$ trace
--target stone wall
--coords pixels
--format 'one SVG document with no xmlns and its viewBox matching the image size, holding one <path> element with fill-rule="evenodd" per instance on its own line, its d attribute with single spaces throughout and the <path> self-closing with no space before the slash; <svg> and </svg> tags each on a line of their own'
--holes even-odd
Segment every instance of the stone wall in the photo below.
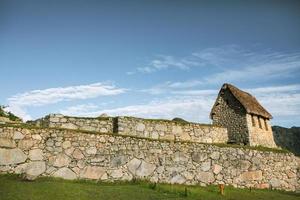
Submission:
<svg viewBox="0 0 300 200">
<path fill-rule="evenodd" d="M 272 128 L 270 124 L 270 121 L 261 117 L 254 115 L 247 114 L 246 116 L 249 133 L 249 142 L 250 146 L 259 146 L 259 145 L 272 148 L 276 148 L 277 147 L 274 141 L 272 130 Z"/>
<path fill-rule="evenodd" d="M 249 144 L 249 140 L 247 124 L 246 115 L 246 111 L 239 101 L 235 98 L 229 90 L 223 89 L 217 100 L 212 112 L 212 116 L 213 124 L 228 128 L 228 133 L 229 141 L 230 143 L 245 144 Z"/>
<path fill-rule="evenodd" d="M 70 117 L 57 114 L 53 114 L 29 123 L 41 127 L 61 128 L 79 130 L 100 132 L 101 133 L 111 133 L 123 135 L 128 135 L 146 138 L 159 139 L 166 139 L 184 141 L 191 141 L 203 143 L 227 143 L 228 140 L 227 129 L 220 127 L 207 124 L 188 123 L 178 122 L 167 120 L 146 119 L 131 117 L 108 117 L 88 118 Z"/>
<path fill-rule="evenodd" d="M 72 117 L 66 116 L 59 114 L 50 114 L 43 118 L 28 123 L 41 127 L 45 127 L 56 128 L 72 129 L 76 130 L 93 131 L 103 133 L 112 133 L 113 131 L 113 118 L 111 117 L 100 117 L 94 118 L 76 117 Z"/>
<path fill-rule="evenodd" d="M 118 134 L 127 135 L 157 139 L 166 139 L 180 141 L 190 141 L 204 143 L 226 143 L 228 140 L 227 129 L 220 127 L 207 124 L 188 123 L 171 121 L 169 120 L 158 120 L 146 119 L 130 117 L 118 117 L 117 121 L 118 127 Z"/>
<path fill-rule="evenodd" d="M 61 177 L 67 179 L 87 179 L 107 181 L 124 180 L 131 180 L 135 178 L 147 179 L 153 182 L 162 182 L 194 185 L 195 184 L 205 185 L 222 183 L 239 187 L 273 188 L 294 191 L 299 185 L 297 175 L 297 165 L 296 157 L 292 154 L 278 153 L 228 147 L 219 147 L 215 145 L 187 142 L 162 141 L 110 134 L 92 134 L 88 132 L 81 132 L 72 130 L 52 129 L 31 129 L 12 127 L 1 125 L 0 130 L 0 172 L 5 173 L 21 173 L 29 179 L 33 179 L 39 176 L 48 176 Z"/>
</svg>

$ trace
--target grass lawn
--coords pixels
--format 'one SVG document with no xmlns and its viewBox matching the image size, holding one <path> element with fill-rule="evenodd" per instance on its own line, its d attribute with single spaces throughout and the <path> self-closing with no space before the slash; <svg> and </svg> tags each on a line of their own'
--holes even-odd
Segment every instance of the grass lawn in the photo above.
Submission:
<svg viewBox="0 0 300 200">
<path fill-rule="evenodd" d="M 241 200 L 268 200 L 266 199 L 275 200 L 300 200 L 300 194 L 289 192 L 262 190 L 236 189 L 229 187 L 225 187 L 225 196 L 221 196 L 218 192 L 218 188 L 215 186 L 206 187 L 192 186 L 185 187 L 185 186 L 161 184 L 155 185 L 143 182 L 133 183 L 127 183 L 123 182 L 119 183 L 97 183 L 90 181 L 71 181 L 49 178 L 41 178 L 31 182 L 21 180 L 17 175 L 0 175 L 0 200 L 89 200 L 132 200 L 136 199 L 141 200 L 169 199 L 188 200 L 210 200 L 214 199 Z"/>
</svg>

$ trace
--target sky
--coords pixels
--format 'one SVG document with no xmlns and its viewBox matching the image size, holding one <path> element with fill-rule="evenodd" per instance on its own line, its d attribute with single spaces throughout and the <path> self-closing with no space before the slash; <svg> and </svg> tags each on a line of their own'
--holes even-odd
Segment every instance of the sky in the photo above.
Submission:
<svg viewBox="0 0 300 200">
<path fill-rule="evenodd" d="M 100 116 L 103 112 L 113 116 L 126 115 L 149 118 L 164 118 L 169 119 L 180 117 L 193 122 L 210 123 L 209 112 L 223 83 L 230 83 L 254 95 L 258 100 L 273 116 L 272 124 L 289 127 L 300 126 L 300 2 L 288 0 L 282 1 L 204 1 L 178 0 L 124 1 L 91 1 L 44 0 L 34 1 L 0 0 L 0 104 L 10 106 L 6 109 L 27 120 L 33 120 L 51 113 L 61 113 L 65 115 L 86 116 Z"/>
</svg>

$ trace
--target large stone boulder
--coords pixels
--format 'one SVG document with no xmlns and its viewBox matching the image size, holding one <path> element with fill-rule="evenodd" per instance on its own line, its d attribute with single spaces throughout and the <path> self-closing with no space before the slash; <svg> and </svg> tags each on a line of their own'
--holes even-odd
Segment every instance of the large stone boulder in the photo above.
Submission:
<svg viewBox="0 0 300 200">
<path fill-rule="evenodd" d="M 56 171 L 53 175 L 54 177 L 61 178 L 69 180 L 73 180 L 77 178 L 76 174 L 70 169 L 66 167 L 64 167 Z"/>
<path fill-rule="evenodd" d="M 24 138 L 25 137 L 21 132 L 17 131 L 15 131 L 13 137 L 14 140 L 20 140 Z"/>
<path fill-rule="evenodd" d="M 156 165 L 148 163 L 144 161 L 142 161 L 138 159 L 134 158 L 128 164 L 128 169 L 132 174 L 137 176 L 140 177 L 146 177 L 152 174 L 156 168 Z"/>
<path fill-rule="evenodd" d="M 123 175 L 122 169 L 115 169 L 117 170 L 112 170 L 111 174 L 109 175 L 113 178 L 116 179 L 120 179 Z"/>
<path fill-rule="evenodd" d="M 128 160 L 127 156 L 123 155 L 118 155 L 116 156 L 111 158 L 111 166 L 114 167 L 118 167 L 126 164 L 127 160 Z"/>
<path fill-rule="evenodd" d="M 215 181 L 214 174 L 211 172 L 199 172 L 197 175 L 197 179 L 201 182 L 207 184 L 209 184 Z"/>
<path fill-rule="evenodd" d="M 25 139 L 27 140 L 20 140 L 18 144 L 18 147 L 21 149 L 27 150 L 31 148 L 34 144 L 34 141 L 30 139 Z"/>
<path fill-rule="evenodd" d="M 87 168 L 86 166 L 80 175 L 80 178 L 89 179 L 93 179 L 97 180 L 100 179 L 105 172 L 105 170 L 101 167 L 91 166 L 87 166 Z"/>
<path fill-rule="evenodd" d="M 258 170 L 259 171 L 249 171 L 245 172 L 240 175 L 240 179 L 245 182 L 250 181 L 262 180 L 262 171 Z"/>
<path fill-rule="evenodd" d="M 173 184 L 182 184 L 186 181 L 185 177 L 179 174 L 176 175 L 170 179 L 170 183 Z"/>
<path fill-rule="evenodd" d="M 27 167 L 26 165 L 25 174 L 25 178 L 29 180 L 32 180 L 36 178 L 40 175 L 44 173 L 46 169 L 46 165 L 45 162 L 41 161 L 35 161 L 37 162 L 32 162 L 28 163 Z"/>
<path fill-rule="evenodd" d="M 0 138 L 0 147 L 13 148 L 17 147 L 16 146 L 16 144 L 14 140 L 6 138 Z"/>
<path fill-rule="evenodd" d="M 134 158 L 128 163 L 127 167 L 128 165 L 128 169 L 131 173 L 135 175 L 137 169 L 141 164 L 141 160 L 137 159 L 138 158 Z"/>
<path fill-rule="evenodd" d="M 27 157 L 23 152 L 23 151 L 17 148 L 15 149 L 4 149 L 0 148 L 0 165 L 6 165 L 22 163 L 27 159 Z"/>
<path fill-rule="evenodd" d="M 30 150 L 29 153 L 29 159 L 34 161 L 37 160 L 43 160 L 43 151 L 40 149 L 32 149 L 34 150 Z"/>
<path fill-rule="evenodd" d="M 53 166 L 58 167 L 68 166 L 71 161 L 71 158 L 69 157 L 65 154 L 61 153 L 62 154 L 58 154 L 55 158 L 53 165 Z"/>
</svg>

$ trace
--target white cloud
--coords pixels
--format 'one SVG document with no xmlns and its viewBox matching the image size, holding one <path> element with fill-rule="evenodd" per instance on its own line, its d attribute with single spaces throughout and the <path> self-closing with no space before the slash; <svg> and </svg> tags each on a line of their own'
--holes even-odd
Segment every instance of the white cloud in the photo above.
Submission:
<svg viewBox="0 0 300 200">
<path fill-rule="evenodd" d="M 157 58 L 151 61 L 150 62 L 147 66 L 137 68 L 137 72 L 146 73 L 152 73 L 158 71 L 167 69 L 172 68 L 174 68 L 182 70 L 188 70 L 192 67 L 194 66 L 198 66 L 200 64 L 197 60 L 196 61 L 194 56 L 190 56 L 181 58 L 176 58 L 172 56 L 166 55 L 159 55 L 161 56 L 157 56 Z M 128 72 L 126 73 L 130 75 L 134 73 L 132 72 Z"/>
<path fill-rule="evenodd" d="M 264 107 L 273 115 L 276 121 L 276 117 L 291 117 L 293 116 L 299 119 L 300 119 L 300 84 L 294 84 L 292 85 L 286 85 L 267 87 L 263 87 L 250 89 L 246 89 L 246 91 L 248 91 L 255 96 Z"/>
<path fill-rule="evenodd" d="M 174 82 L 168 81 L 161 84 L 156 85 L 148 89 L 144 89 L 139 91 L 144 92 L 151 94 L 158 95 L 156 94 L 169 93 L 173 93 L 174 90 L 178 90 L 185 89 L 197 86 L 203 84 L 201 81 L 197 80 L 188 80 L 190 81 L 178 82 Z"/>
<path fill-rule="evenodd" d="M 240 81 L 244 81 L 256 79 L 256 80 L 262 78 L 262 80 L 269 80 L 277 78 L 285 78 L 291 76 L 296 72 L 300 70 L 300 54 L 294 58 L 294 56 L 284 55 L 285 57 L 278 58 L 270 56 L 268 56 L 268 60 L 265 59 L 260 61 L 257 59 L 256 63 L 248 64 L 241 65 L 241 68 L 237 69 L 230 70 L 225 70 L 219 73 L 213 74 L 204 79 L 203 82 L 213 84 L 218 83 L 229 82 Z"/>
<path fill-rule="evenodd" d="M 81 113 L 82 116 L 98 116 L 103 113 L 106 113 L 112 115 L 127 115 L 148 118 L 162 118 L 171 119 L 175 117 L 180 117 L 190 121 L 208 123 L 210 122 L 209 117 L 210 110 L 215 100 L 219 90 L 188 90 L 186 91 L 177 92 L 176 95 L 168 98 L 164 98 L 157 101 L 151 101 L 145 104 L 133 105 L 109 109 L 91 110 Z M 300 85 L 280 85 L 278 86 L 274 86 L 255 88 L 241 89 L 252 93 L 265 108 L 273 115 L 275 123 L 281 122 L 277 119 L 287 118 L 291 117 L 300 120 Z M 65 111 L 69 111 L 68 107 Z"/>
<path fill-rule="evenodd" d="M 225 82 L 234 82 L 232 83 L 259 80 L 263 81 L 270 80 L 294 77 L 300 74 L 300 52 L 292 53 L 284 53 L 267 50 L 262 51 L 246 50 L 236 45 L 228 45 L 217 48 L 208 48 L 197 52 L 191 53 L 191 55 L 181 58 L 176 58 L 172 56 L 162 56 L 150 62 L 149 66 L 138 68 L 136 72 L 151 73 L 172 68 L 183 70 L 191 69 L 193 67 L 198 67 L 197 70 L 211 69 L 212 73 L 208 74 L 204 71 L 203 75 L 197 79 L 179 82 L 166 82 L 145 90 L 143 91 L 155 94 L 159 94 L 175 88 L 185 88 L 199 86 L 203 86 L 221 84 Z"/>
<path fill-rule="evenodd" d="M 190 89 L 195 87 L 208 88 L 208 86 L 213 86 L 220 85 L 226 82 L 232 83 L 251 82 L 255 81 L 256 83 L 260 82 L 264 82 L 272 80 L 284 80 L 287 78 L 294 78 L 300 74 L 300 53 L 282 53 L 266 51 L 260 52 L 247 51 L 233 45 L 228 46 L 217 48 L 210 48 L 191 54 L 198 59 L 193 59 L 201 66 L 207 66 L 212 69 L 214 69 L 214 73 L 207 74 L 197 79 L 173 82 L 169 81 L 154 86 L 150 88 L 141 90 L 141 91 L 153 94 L 169 93 L 180 92 L 184 89 Z"/>
<path fill-rule="evenodd" d="M 180 97 L 176 97 L 168 98 L 157 101 L 152 101 L 146 104 L 134 105 L 110 109 L 106 109 L 95 111 L 88 111 L 85 113 L 81 113 L 82 116 L 98 116 L 103 113 L 106 113 L 114 116 L 119 115 L 123 116 L 125 115 L 148 118 L 160 118 L 171 119 L 175 117 L 181 117 L 193 121 L 197 121 L 208 122 L 208 117 L 202 113 L 208 114 L 209 110 L 213 103 L 213 98 L 206 96 L 201 97 L 194 98 Z M 65 111 L 62 111 L 62 113 L 66 113 L 69 109 L 68 107 Z"/>
<path fill-rule="evenodd" d="M 118 88 L 112 84 L 102 83 L 95 83 L 87 85 L 83 85 L 64 87 L 52 88 L 41 90 L 36 90 L 30 91 L 15 95 L 9 98 L 8 97 L 9 110 L 27 120 L 31 118 L 25 111 L 25 107 L 40 106 L 54 104 L 59 102 L 66 101 L 78 100 L 94 98 L 102 96 L 106 96 L 117 95 L 125 92 L 126 90 L 122 88 Z"/>
<path fill-rule="evenodd" d="M 91 111 L 99 109 L 99 106 L 98 106 L 94 104 L 88 103 L 90 104 L 82 104 L 74 106 L 71 106 L 64 110 L 61 110 L 59 113 L 66 115 L 73 116 L 71 115 L 75 115 L 79 116 L 83 115 L 88 112 L 92 112 Z"/>
</svg>

